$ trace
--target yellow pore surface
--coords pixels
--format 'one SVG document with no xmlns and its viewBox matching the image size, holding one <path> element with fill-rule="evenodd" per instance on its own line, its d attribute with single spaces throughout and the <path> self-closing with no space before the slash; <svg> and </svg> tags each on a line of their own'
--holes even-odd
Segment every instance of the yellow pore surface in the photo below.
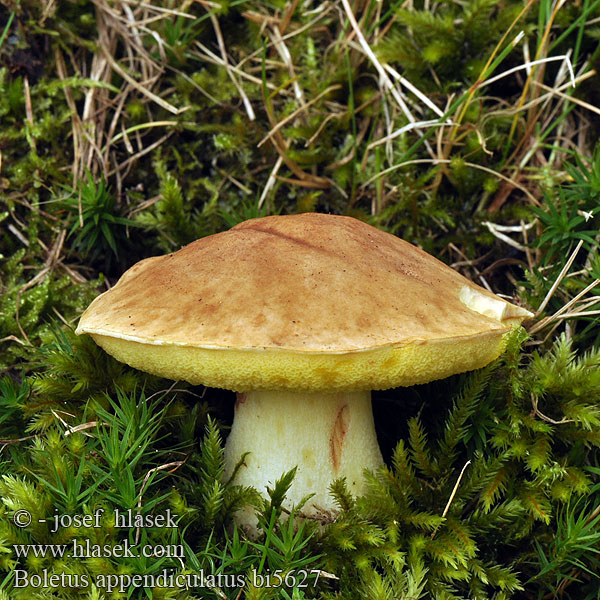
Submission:
<svg viewBox="0 0 600 600">
<path fill-rule="evenodd" d="M 163 344 L 149 344 L 92 333 L 95 341 L 111 355 L 135 368 L 174 380 L 184 380 L 196 385 L 200 384 L 242 392 L 254 390 L 294 390 L 312 392 L 328 392 L 379 389 L 418 384 L 483 367 L 501 354 L 504 348 L 505 329 L 469 337 L 434 340 L 400 346 L 388 346 L 347 353 L 307 353 L 273 349 L 248 349 L 204 348 Z"/>
</svg>

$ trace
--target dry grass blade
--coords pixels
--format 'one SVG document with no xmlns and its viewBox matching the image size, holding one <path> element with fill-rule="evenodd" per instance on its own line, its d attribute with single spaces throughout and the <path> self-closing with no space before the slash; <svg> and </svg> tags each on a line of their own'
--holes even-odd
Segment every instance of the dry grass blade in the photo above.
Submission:
<svg viewBox="0 0 600 600">
<path fill-rule="evenodd" d="M 291 56 L 289 51 L 276 25 L 273 25 L 271 29 L 270 36 L 273 44 L 288 70 L 293 87 L 296 100 L 303 106 L 306 102 L 303 91 L 299 84 Z"/>
<path fill-rule="evenodd" d="M 558 13 L 567 0 L 560 0 L 554 4 L 551 14 L 549 16 L 540 40 L 538 44 L 534 62 L 542 58 L 542 54 L 546 52 L 548 47 L 548 41 L 551 35 L 552 27 Z M 528 97 L 530 88 L 532 83 L 535 79 L 539 80 L 543 75 L 543 69 L 530 69 L 517 106 L 523 105 Z M 515 132 L 517 125 L 516 117 L 514 117 L 509 136 L 512 138 Z"/>
<path fill-rule="evenodd" d="M 35 438 L 39 437 L 39 434 L 33 434 L 35 435 L 30 435 L 19 438 L 10 439 L 12 438 L 4 439 L 0 439 L 0 444 L 3 444 L 0 448 L 0 455 L 3 451 L 7 446 L 14 444 L 20 443 L 24 441 L 28 441 Z"/>
<path fill-rule="evenodd" d="M 146 146 L 136 128 L 125 128 L 125 106 L 132 100 L 142 99 L 148 106 L 147 110 L 150 120 L 143 127 L 173 126 L 178 122 L 164 120 L 153 122 L 151 116 L 151 103 L 177 116 L 188 107 L 179 108 L 164 99 L 154 90 L 158 89 L 168 61 L 165 52 L 165 42 L 156 31 L 145 25 L 162 19 L 195 18 L 184 11 L 137 1 L 121 0 L 110 4 L 107 0 L 94 0 L 96 9 L 97 41 L 98 50 L 92 57 L 91 65 L 87 68 L 72 55 L 69 69 L 59 49 L 56 55 L 56 67 L 59 78 L 65 82 L 70 76 L 69 70 L 79 78 L 87 78 L 102 85 L 91 86 L 85 91 L 83 106 L 77 107 L 69 85 L 62 86 L 71 114 L 74 158 L 73 165 L 73 188 L 88 169 L 96 176 L 100 171 L 105 177 L 116 176 L 118 197 L 121 195 L 121 183 L 125 174 L 138 159 L 157 147 L 156 143 Z M 114 147 L 119 141 L 130 156 L 126 161 L 119 161 L 120 149 Z M 117 75 L 122 81 L 119 92 L 110 86 Z M 159 58 L 154 58 L 149 42 L 154 42 L 154 49 Z M 128 138 L 130 133 L 136 133 L 133 139 Z M 162 142 L 168 139 L 169 135 L 162 137 Z"/>
<path fill-rule="evenodd" d="M 75 101 L 70 87 L 65 85 L 63 88 L 67 103 L 71 112 L 72 128 L 73 150 L 74 159 L 72 163 L 73 187 L 75 187 L 77 181 L 80 176 L 79 167 L 81 163 L 81 149 L 82 145 L 81 136 L 81 124 L 79 118 Z M 67 73 L 63 55 L 59 48 L 55 54 L 57 74 L 59 78 L 64 82 L 67 78 Z M 79 216 L 80 224 L 82 227 L 82 212 L 81 203 L 79 203 Z"/>
<path fill-rule="evenodd" d="M 23 245 L 27 247 L 30 245 L 28 239 L 11 223 L 9 224 L 8 224 L 7 228 Z"/>
<path fill-rule="evenodd" d="M 505 77 L 524 69 L 528 71 L 534 66 L 548 63 L 558 61 L 564 62 L 567 66 L 570 77 L 570 84 L 574 89 L 576 85 L 575 77 L 570 59 L 568 55 L 561 55 L 559 56 L 551 57 L 527 62 L 507 70 L 497 75 L 480 82 L 479 86 L 489 85 Z"/>
<path fill-rule="evenodd" d="M 188 457 L 181 461 L 173 461 L 153 468 L 148 471 L 145 476 L 138 496 L 137 505 L 138 514 L 140 514 L 142 509 L 142 498 L 151 476 L 157 472 L 169 469 L 169 473 L 172 473 L 185 463 Z M 136 531 L 135 544 L 139 542 L 141 531 L 141 527 L 137 527 Z"/>
<path fill-rule="evenodd" d="M 369 151 L 382 144 L 387 143 L 392 140 L 411 130 L 432 127 L 441 127 L 445 125 L 438 120 L 430 120 L 426 121 L 418 121 L 410 123 L 396 130 L 389 134 L 370 143 L 367 149 Z"/>
<path fill-rule="evenodd" d="M 101 49 L 107 61 L 113 69 L 119 75 L 139 92 L 166 110 L 176 115 L 187 110 L 187 106 L 179 109 L 155 94 L 142 84 L 137 81 L 126 72 L 117 62 L 103 45 Z"/>
<path fill-rule="evenodd" d="M 325 117 L 315 132 L 305 143 L 306 148 L 310 147 L 323 131 L 329 121 L 333 119 L 338 119 L 343 117 L 343 113 L 331 113 Z"/>
<path fill-rule="evenodd" d="M 388 72 L 402 85 L 403 85 L 419 98 L 419 100 L 434 112 L 438 117 L 443 118 L 444 114 L 431 100 L 409 81 L 398 73 L 395 69 L 388 65 L 384 65 L 384 69 Z"/>
<path fill-rule="evenodd" d="M 598 315 L 600 311 L 596 310 L 583 310 L 577 309 L 569 312 L 569 310 L 576 305 L 578 301 L 584 297 L 590 291 L 600 284 L 600 279 L 596 279 L 592 282 L 551 316 L 546 317 L 538 322 L 529 329 L 529 333 L 532 335 L 538 332 L 548 325 L 560 320 L 572 318 L 577 318 Z M 599 302 L 594 298 L 593 302 L 587 304 L 588 307 L 594 305 Z"/>
<path fill-rule="evenodd" d="M 453 161 L 446 159 L 432 158 L 434 159 L 417 159 L 403 162 L 392 166 L 378 173 L 362 184 L 363 189 L 384 175 L 400 168 L 413 164 L 449 164 Z M 481 165 L 469 162 L 464 162 L 464 165 L 473 168 L 486 172 L 510 184 L 524 193 L 535 205 L 539 205 L 538 200 L 533 196 L 529 190 L 512 179 L 505 175 L 499 172 Z"/>
<path fill-rule="evenodd" d="M 129 168 L 134 164 L 134 162 L 143 156 L 148 154 L 159 147 L 171 137 L 174 133 L 174 131 L 169 131 L 169 132 L 151 144 L 147 145 L 141 150 L 126 160 L 121 162 L 118 167 L 116 167 L 107 174 L 110 176 L 122 171 L 128 172 Z"/>
<path fill-rule="evenodd" d="M 283 163 L 283 157 L 279 156 L 272 170 L 261 194 L 258 204 L 258 208 L 261 209 L 268 194 L 271 189 L 275 183 L 277 179 L 277 174 L 280 168 Z"/>
<path fill-rule="evenodd" d="M 372 50 L 362 32 L 349 4 L 348 0 L 342 0 L 344 9 L 356 36 L 359 42 L 359 46 L 369 59 L 377 71 L 382 85 L 392 96 L 396 101 L 403 112 L 410 122 L 414 122 L 415 118 L 410 111 L 402 97 L 389 77 L 385 69 L 381 64 Z"/>
<path fill-rule="evenodd" d="M 307 173 L 289 156 L 287 151 L 289 146 L 288 141 L 283 138 L 280 131 L 276 128 L 277 124 L 272 103 L 272 97 L 280 92 L 280 87 L 271 94 L 267 96 L 263 87 L 263 98 L 265 107 L 265 111 L 269 121 L 273 135 L 270 137 L 270 141 L 280 157 L 286 165 L 298 179 L 278 178 L 291 184 L 314 189 L 327 189 L 331 187 L 332 183 L 329 179 L 319 176 Z M 291 83 L 288 80 L 287 84 Z"/>
<path fill-rule="evenodd" d="M 29 81 L 26 75 L 23 80 L 23 86 L 25 99 L 26 117 L 28 124 L 32 129 L 34 125 L 33 114 L 33 110 L 31 96 Z M 34 151 L 36 147 L 36 143 L 33 134 L 31 138 Z"/>
<path fill-rule="evenodd" d="M 124 4 L 130 4 L 140 8 L 149 9 L 153 11 L 166 14 L 172 16 L 179 16 L 184 18 L 193 19 L 197 18 L 185 12 L 173 9 L 152 4 L 145 3 L 137 0 L 120 0 Z"/>
<path fill-rule="evenodd" d="M 179 123 L 176 121 L 153 121 L 133 126 L 127 129 L 125 129 L 120 133 L 111 138 L 103 149 L 104 153 L 108 148 L 108 147 L 123 138 L 127 137 L 127 135 L 136 131 L 149 128 L 158 127 L 164 127 L 175 126 Z"/>
<path fill-rule="evenodd" d="M 318 102 L 323 97 L 327 95 L 333 91 L 341 88 L 341 84 L 334 84 L 326 89 L 310 101 L 307 103 L 303 104 L 289 115 L 275 125 L 257 145 L 258 148 L 263 145 L 268 140 L 272 138 L 272 136 L 288 123 L 293 120 L 310 106 Z"/>
<path fill-rule="evenodd" d="M 580 240 L 575 249 L 569 258 L 542 302 L 535 313 L 535 317 L 539 316 L 545 309 L 555 292 L 566 275 L 578 254 L 583 244 L 583 240 Z"/>
<path fill-rule="evenodd" d="M 494 236 L 499 239 L 511 246 L 523 252 L 526 252 L 526 247 L 521 244 L 502 232 L 500 228 L 496 226 L 496 224 L 488 221 L 482 222 Z M 518 230 L 520 231 L 520 227 Z"/>
<path fill-rule="evenodd" d="M 227 68 L 227 65 L 222 58 L 213 53 L 210 49 L 197 40 L 195 43 L 196 47 L 200 49 L 203 53 L 197 55 L 201 60 L 220 66 Z M 244 78 L 253 83 L 262 86 L 263 82 L 260 78 L 253 75 L 242 70 L 240 65 L 228 65 L 231 71 L 242 78 Z M 266 82 L 266 85 L 269 90 L 274 90 L 279 89 L 271 82 Z M 285 90 L 280 90 L 280 93 L 286 93 Z M 217 104 L 219 103 L 215 100 Z"/>
<path fill-rule="evenodd" d="M 583 108 L 596 114 L 600 115 L 600 108 L 578 98 L 565 94 L 559 89 L 550 87 L 540 82 L 534 82 L 534 85 L 566 100 L 574 103 Z M 591 70 L 585 74 L 585 79 L 595 76 L 597 71 Z M 578 82 L 582 80 L 578 78 Z"/>
<path fill-rule="evenodd" d="M 64 436 L 67 437 L 75 433 L 82 432 L 89 437 L 93 437 L 87 433 L 88 428 L 89 429 L 95 428 L 99 426 L 108 426 L 108 423 L 96 421 L 89 421 L 91 422 L 84 423 L 76 426 L 70 427 L 64 432 Z"/>
<path fill-rule="evenodd" d="M 445 518 L 448 512 L 453 500 L 455 496 L 465 471 L 467 467 L 471 464 L 471 460 L 468 460 L 463 466 L 455 484 L 446 505 L 442 514 L 442 518 Z M 438 525 L 434 530 L 431 535 L 431 539 L 435 538 L 434 537 L 439 527 Z"/>
<path fill-rule="evenodd" d="M 224 65 L 229 76 L 241 97 L 250 121 L 254 121 L 256 118 L 253 108 L 247 96 L 242 87 L 235 77 L 228 60 L 225 44 L 221 31 L 218 20 L 212 11 L 210 13 L 210 17 L 217 39 Z"/>
</svg>

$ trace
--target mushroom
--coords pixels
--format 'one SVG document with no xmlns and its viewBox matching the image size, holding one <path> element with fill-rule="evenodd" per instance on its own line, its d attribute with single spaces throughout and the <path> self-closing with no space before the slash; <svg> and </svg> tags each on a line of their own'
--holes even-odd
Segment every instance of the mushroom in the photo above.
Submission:
<svg viewBox="0 0 600 600">
<path fill-rule="evenodd" d="M 94 300 L 82 316 L 76 333 L 89 333 L 109 354 L 131 366 L 164 377 L 237 391 L 235 417 L 225 448 L 226 478 L 246 452 L 243 465 L 236 474 L 235 483 L 253 486 L 262 493 L 287 470 L 298 468 L 287 498 L 289 505 L 298 503 L 307 493 L 315 493 L 303 511 L 307 514 L 335 513 L 335 505 L 327 489 L 333 480 L 344 476 L 350 491 L 359 496 L 364 490 L 363 468 L 374 470 L 382 464 L 371 408 L 370 390 L 420 384 L 482 367 L 502 354 L 505 334 L 532 314 L 481 288 L 415 246 L 353 218 L 311 213 L 292 216 L 273 216 L 245 221 L 228 231 L 197 240 L 173 254 L 145 259 L 131 267 L 114 287 Z M 248 512 L 237 515 L 238 522 L 253 528 L 254 516 Z"/>
</svg>

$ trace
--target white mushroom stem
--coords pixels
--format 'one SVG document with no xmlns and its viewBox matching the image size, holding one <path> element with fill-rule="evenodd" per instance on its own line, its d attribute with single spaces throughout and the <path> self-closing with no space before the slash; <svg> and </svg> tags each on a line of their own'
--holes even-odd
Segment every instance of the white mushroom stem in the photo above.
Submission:
<svg viewBox="0 0 600 600">
<path fill-rule="evenodd" d="M 228 479 L 244 452 L 249 452 L 235 478 L 235 484 L 254 487 L 267 498 L 267 491 L 283 473 L 297 466 L 295 479 L 286 497 L 285 507 L 289 508 L 311 492 L 315 494 L 301 511 L 306 515 L 320 515 L 337 512 L 337 508 L 328 491 L 329 486 L 336 478 L 345 477 L 348 488 L 353 495 L 360 495 L 365 489 L 363 469 L 377 469 L 383 462 L 376 436 L 369 391 L 328 394 L 263 391 L 238 394 L 233 425 L 225 447 L 225 475 Z M 253 528 L 256 521 L 250 512 L 237 514 L 238 523 Z"/>
</svg>

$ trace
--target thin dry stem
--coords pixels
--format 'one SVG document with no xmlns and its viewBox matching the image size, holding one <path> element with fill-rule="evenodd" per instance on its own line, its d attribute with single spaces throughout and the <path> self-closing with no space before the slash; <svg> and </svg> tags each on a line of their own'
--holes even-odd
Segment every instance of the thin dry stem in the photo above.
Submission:
<svg viewBox="0 0 600 600">
<path fill-rule="evenodd" d="M 303 104 L 289 115 L 277 123 L 257 145 L 257 148 L 261 146 L 283 127 L 298 116 L 309 107 L 319 101 L 323 97 L 327 95 L 333 91 L 341 88 L 341 84 L 334 84 L 323 91 L 310 101 Z"/>
<path fill-rule="evenodd" d="M 471 460 L 468 460 L 463 466 L 455 484 L 452 491 L 447 503 L 442 514 L 442 518 L 445 518 L 448 512 L 454 498 L 456 494 L 460 483 L 467 467 L 471 464 Z M 433 539 L 439 527 L 436 527 L 431 535 L 431 539 Z"/>
<path fill-rule="evenodd" d="M 225 68 L 229 76 L 241 97 L 249 119 L 250 121 L 254 121 L 256 117 L 254 110 L 250 101 L 242 87 L 236 78 L 232 70 L 228 60 L 224 39 L 223 38 L 218 20 L 213 12 L 210 12 L 210 17 L 217 40 Z"/>
<path fill-rule="evenodd" d="M 538 308 L 535 313 L 535 317 L 537 317 L 542 313 L 554 294 L 556 290 L 568 272 L 579 252 L 583 244 L 583 240 L 580 240 L 575 249 L 571 255 L 544 299 Z"/>
<path fill-rule="evenodd" d="M 574 419 L 570 419 L 564 418 L 559 421 L 552 419 L 548 417 L 539 411 L 538 404 L 538 399 L 531 393 L 532 411 L 532 416 L 536 416 L 545 421 L 554 425 L 558 425 L 575 422 Z"/>
<path fill-rule="evenodd" d="M 453 161 L 446 159 L 432 158 L 434 159 L 417 159 L 403 162 L 379 172 L 362 185 L 363 188 L 368 186 L 380 177 L 399 168 L 413 164 L 449 164 Z M 468 162 L 464 162 L 463 165 L 489 173 L 510 184 L 524 193 L 535 205 L 539 205 L 538 200 L 533 196 L 529 190 L 512 179 L 494 170 L 478 164 Z"/>
<path fill-rule="evenodd" d="M 567 303 L 552 315 L 542 319 L 529 329 L 529 333 L 532 335 L 539 331 L 549 324 L 554 322 L 559 319 L 565 319 L 586 316 L 592 316 L 600 313 L 600 311 L 582 311 L 580 310 L 568 312 L 570 308 L 576 305 L 579 300 L 595 287 L 600 284 L 600 279 L 596 279 L 587 286 Z M 595 300 L 592 304 L 596 304 Z"/>
</svg>

